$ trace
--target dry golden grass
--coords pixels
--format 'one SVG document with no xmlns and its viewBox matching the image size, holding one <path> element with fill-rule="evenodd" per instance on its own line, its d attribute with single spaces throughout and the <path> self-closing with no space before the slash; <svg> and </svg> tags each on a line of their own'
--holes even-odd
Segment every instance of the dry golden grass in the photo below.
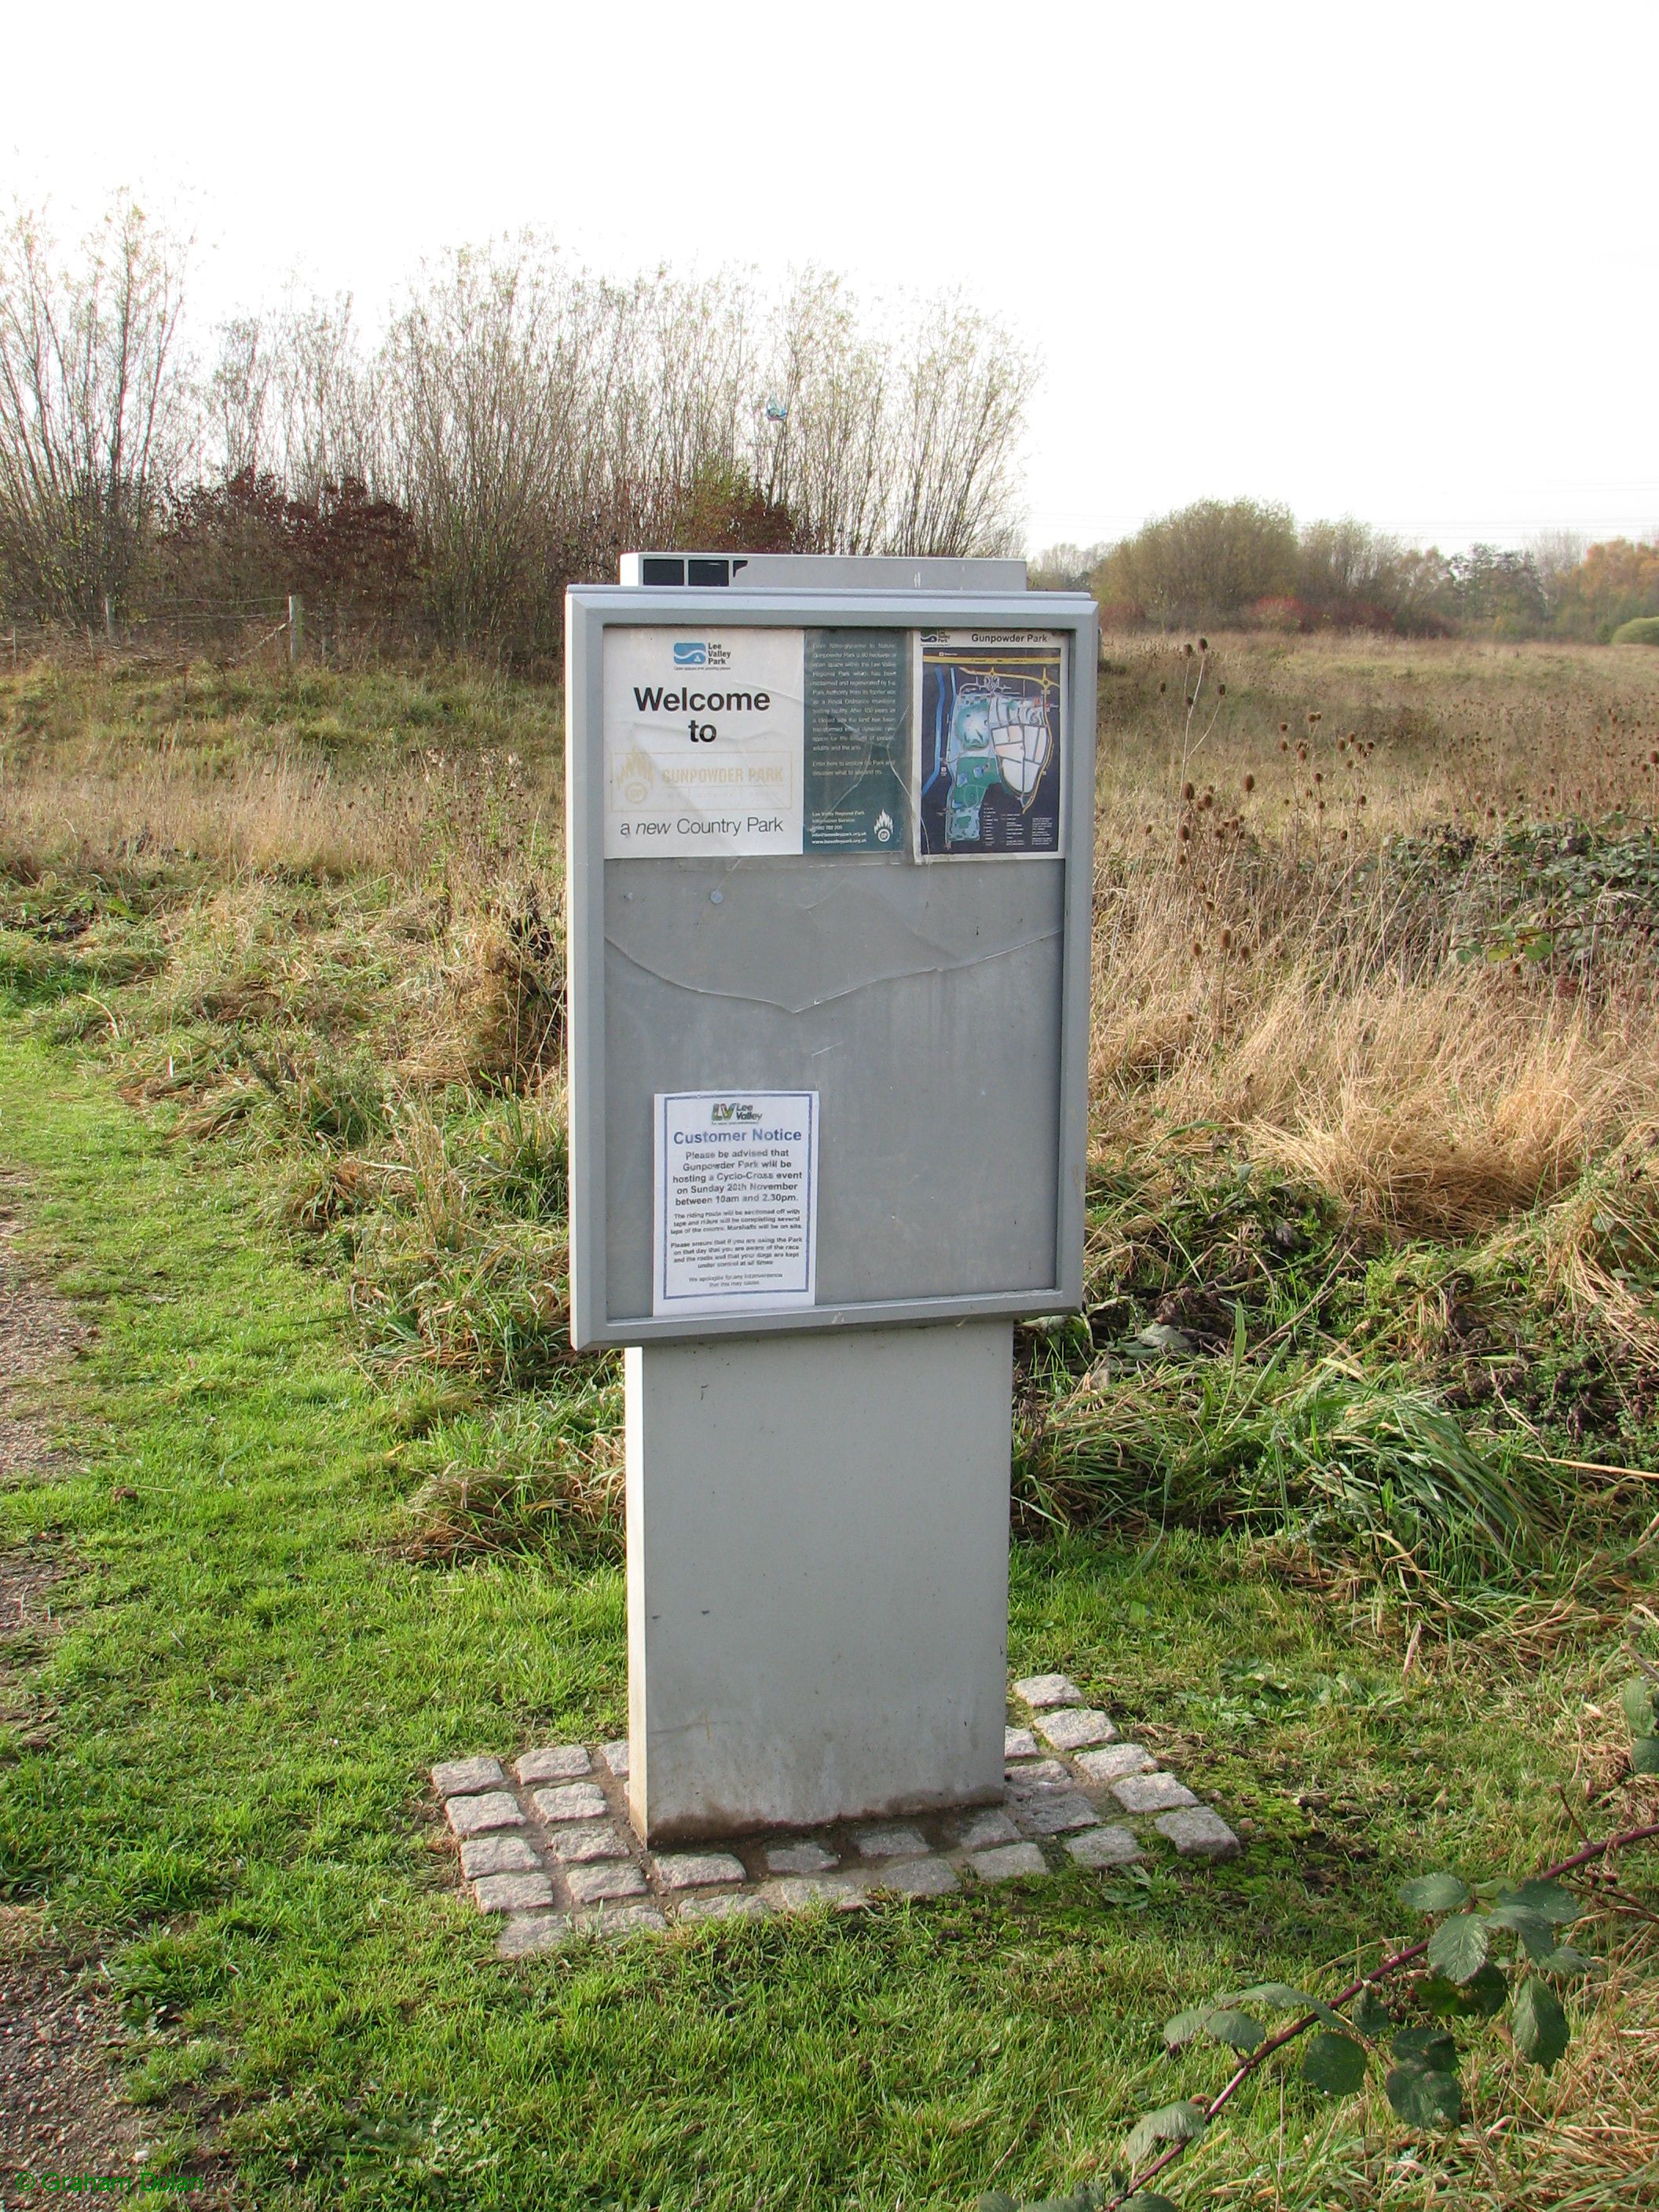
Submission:
<svg viewBox="0 0 1659 2212">
<path fill-rule="evenodd" d="M 1434 830 L 1490 842 L 1505 821 L 1651 817 L 1659 723 L 1659 668 L 1630 655 L 1365 642 L 1284 647 L 1220 641 L 1189 714 L 1181 691 L 1200 664 L 1168 647 L 1108 643 L 1107 698 L 1097 828 L 1101 860 L 1091 1060 L 1092 1142 L 1105 1158 L 1171 1132 L 1176 1145 L 1220 1130 L 1243 1149 L 1329 1191 L 1364 1228 L 1463 1239 L 1568 1189 L 1598 1156 L 1638 1141 L 1659 1078 L 1659 1011 L 1648 978 L 1612 968 L 1564 990 L 1559 973 L 1519 973 L 1507 960 L 1457 959 L 1455 896 L 1411 891 L 1376 863 L 1388 840 Z M 1112 683 L 1136 688 L 1139 714 L 1113 726 Z"/>
<path fill-rule="evenodd" d="M 1547 1204 L 1549 1278 L 1565 1304 L 1615 1316 L 1628 1338 L 1648 1327 L 1640 1303 L 1623 1289 L 1606 1206 L 1579 1188 L 1596 1163 L 1616 1161 L 1647 1237 L 1646 1132 L 1659 1065 L 1659 1024 L 1650 972 L 1620 968 L 1620 938 L 1588 973 L 1457 956 L 1483 922 L 1453 882 L 1404 876 L 1386 856 L 1432 830 L 1495 854 L 1506 822 L 1654 817 L 1659 748 L 1659 656 L 1638 650 L 1251 637 L 1188 653 L 1178 641 L 1107 640 L 1102 686 L 1091 1136 L 1103 1162 L 1224 1142 L 1326 1190 L 1365 1231 L 1467 1240 Z M 0 868 L 19 884 L 101 882 L 137 899 L 157 969 L 148 1020 L 167 1050 L 132 1054 L 128 1079 L 151 1091 L 200 1088 L 193 1035 L 301 1033 L 337 1052 L 362 1046 L 412 1096 L 450 1086 L 558 1091 L 563 1019 L 556 696 L 468 678 L 240 678 L 180 676 L 123 687 L 113 675 L 43 669 L 0 683 Z M 119 1028 L 131 1013 L 91 1000 L 84 1019 Z"/>
</svg>

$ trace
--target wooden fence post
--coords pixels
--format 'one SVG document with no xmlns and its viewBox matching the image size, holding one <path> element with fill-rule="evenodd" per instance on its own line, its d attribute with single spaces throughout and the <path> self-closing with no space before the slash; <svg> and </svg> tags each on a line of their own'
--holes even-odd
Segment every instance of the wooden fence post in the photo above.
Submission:
<svg viewBox="0 0 1659 2212">
<path fill-rule="evenodd" d="M 288 598 L 288 656 L 290 666 L 296 666 L 301 660 L 303 643 L 303 608 L 301 596 L 290 593 Z"/>
</svg>

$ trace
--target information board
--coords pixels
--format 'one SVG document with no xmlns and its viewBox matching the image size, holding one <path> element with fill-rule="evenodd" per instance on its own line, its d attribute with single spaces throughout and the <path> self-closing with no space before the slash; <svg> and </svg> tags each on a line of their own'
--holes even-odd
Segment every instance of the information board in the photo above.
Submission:
<svg viewBox="0 0 1659 2212">
<path fill-rule="evenodd" d="M 1095 607 L 1080 594 L 702 591 L 580 586 L 568 595 L 567 714 L 573 1331 L 577 1343 L 1054 1311 L 1080 1296 L 1091 882 Z"/>
</svg>

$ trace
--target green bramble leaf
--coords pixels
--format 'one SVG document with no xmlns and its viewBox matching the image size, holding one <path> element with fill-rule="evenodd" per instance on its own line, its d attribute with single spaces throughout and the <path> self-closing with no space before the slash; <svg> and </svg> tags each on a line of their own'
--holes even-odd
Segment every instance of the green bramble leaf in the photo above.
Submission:
<svg viewBox="0 0 1659 2212">
<path fill-rule="evenodd" d="M 1390 2031 L 1395 2022 L 1386 2003 L 1371 1986 L 1366 1985 L 1353 2001 L 1351 2016 L 1352 2025 L 1360 2033 L 1370 2039 L 1379 2038 Z"/>
<path fill-rule="evenodd" d="M 1500 1903 L 1515 1904 L 1556 1925 L 1569 1924 L 1584 1917 L 1583 1902 L 1571 1892 L 1558 1882 L 1535 1878 L 1512 1888 L 1506 1886 L 1500 1894 Z"/>
<path fill-rule="evenodd" d="M 1284 1982 L 1265 1982 L 1231 1993 L 1218 2001 L 1224 2005 L 1261 2004 L 1277 2009 L 1310 2014 L 1340 2033 L 1347 2033 L 1350 2023 L 1322 2001 Z"/>
<path fill-rule="evenodd" d="M 1228 1994 L 1217 2001 L 1227 2004 L 1259 2003 L 1280 2009 L 1292 2010 L 1308 2008 L 1314 2002 L 1302 1990 L 1283 1981 L 1264 1981 Z"/>
<path fill-rule="evenodd" d="M 1394 2036 L 1392 2049 L 1395 2064 L 1385 2079 L 1385 2090 L 1392 2108 L 1401 2118 L 1416 2128 L 1429 2129 L 1455 2125 L 1462 2117 L 1462 2095 L 1456 2075 L 1457 2054 L 1452 2037 L 1437 2029 L 1406 2029 Z"/>
<path fill-rule="evenodd" d="M 1401 1901 L 1411 1910 L 1429 1913 L 1455 1912 L 1468 1902 L 1470 1893 L 1465 1884 L 1449 1873 L 1437 1872 L 1411 1880 L 1401 1886 L 1399 1893 Z"/>
<path fill-rule="evenodd" d="M 1399 2118 L 1407 2124 L 1423 2130 L 1455 2126 L 1463 2114 L 1461 2087 L 1455 2076 L 1413 2063 L 1395 2068 L 1387 2075 L 1384 2087 L 1390 2106 Z"/>
<path fill-rule="evenodd" d="M 1548 1917 L 1518 1902 L 1505 1901 L 1492 1907 L 1487 1917 L 1491 1924 L 1509 1929 L 1519 1936 L 1528 1955 L 1536 1962 L 1549 1955 L 1557 1947 L 1555 1929 Z"/>
<path fill-rule="evenodd" d="M 1399 2031 L 1393 2039 L 1392 2054 L 1399 2063 L 1421 2065 L 1433 2070 L 1455 2074 L 1457 2064 L 1456 2047 L 1453 2037 L 1440 2028 L 1408 2028 Z"/>
<path fill-rule="evenodd" d="M 1428 1963 L 1459 1985 L 1469 1981 L 1486 1962 L 1490 1946 L 1488 1925 L 1483 1916 L 1464 1912 L 1446 1919 L 1436 1929 L 1427 1948 Z"/>
<path fill-rule="evenodd" d="M 1181 2100 L 1142 2117 L 1130 2133 L 1126 2142 L 1126 2154 L 1133 2168 L 1163 2146 L 1194 2140 L 1204 2133 L 1208 2124 L 1207 2114 L 1192 2100 Z"/>
<path fill-rule="evenodd" d="M 1245 2053 L 1251 2051 L 1264 2039 L 1265 2030 L 1251 2015 L 1239 2009 L 1223 2007 L 1212 2011 L 1204 2021 L 1204 2031 L 1217 2041 Z"/>
<path fill-rule="evenodd" d="M 1543 1971 L 1562 1978 L 1576 1978 L 1602 1969 L 1601 1960 L 1571 1946 L 1564 1944 L 1536 1962 Z"/>
<path fill-rule="evenodd" d="M 1174 2052 L 1196 2039 L 1203 2031 L 1212 2008 L 1201 2007 L 1181 2012 L 1165 2022 L 1162 2031 L 1163 2040 L 1170 2051 Z"/>
<path fill-rule="evenodd" d="M 1511 2010 L 1511 2033 L 1516 2048 L 1547 2074 L 1567 2049 L 1571 2033 L 1565 2014 L 1555 1993 L 1537 1976 L 1529 1976 L 1522 1984 Z"/>
<path fill-rule="evenodd" d="M 1367 2054 L 1363 2045 L 1347 2035 L 1322 2031 L 1310 2038 L 1304 2048 L 1302 2069 L 1310 2084 L 1326 2096 L 1337 2097 L 1353 2094 L 1364 2086 L 1367 2069 Z"/>
<path fill-rule="evenodd" d="M 1437 2017 L 1490 2017 L 1502 2008 L 1510 1992 L 1507 1979 L 1501 1969 L 1489 1961 L 1462 1987 L 1443 1975 L 1427 1977 L 1417 1984 L 1415 1995 Z"/>
<path fill-rule="evenodd" d="M 1632 1752 L 1632 1771 L 1639 1774 L 1659 1774 L 1659 1738 L 1652 1735 L 1641 1735 L 1633 1740 Z"/>
<path fill-rule="evenodd" d="M 1620 1703 L 1627 1723 L 1633 1736 L 1649 1736 L 1655 1734 L 1657 1704 L 1652 1687 L 1641 1679 L 1633 1679 L 1625 1684 L 1620 1693 Z"/>
</svg>

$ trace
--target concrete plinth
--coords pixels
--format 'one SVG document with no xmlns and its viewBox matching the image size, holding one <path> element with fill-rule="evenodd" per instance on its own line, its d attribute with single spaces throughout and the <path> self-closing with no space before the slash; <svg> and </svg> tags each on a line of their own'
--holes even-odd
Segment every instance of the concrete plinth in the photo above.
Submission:
<svg viewBox="0 0 1659 2212">
<path fill-rule="evenodd" d="M 650 1844 L 997 1802 L 1003 1788 L 1012 1325 L 994 1322 L 658 1344 L 625 1352 L 630 1817 Z"/>
</svg>

